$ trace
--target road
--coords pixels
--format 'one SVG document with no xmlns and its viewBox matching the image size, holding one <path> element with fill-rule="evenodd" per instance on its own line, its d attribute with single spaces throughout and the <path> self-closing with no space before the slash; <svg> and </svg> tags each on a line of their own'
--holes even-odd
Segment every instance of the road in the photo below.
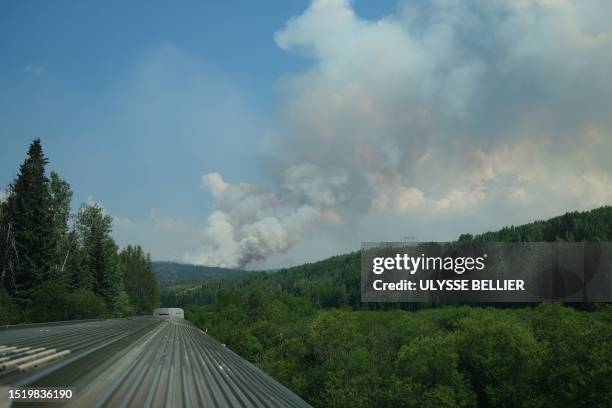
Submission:
<svg viewBox="0 0 612 408">
<path fill-rule="evenodd" d="M 307 403 L 277 381 L 212 338 L 184 319 L 165 319 L 153 317 L 139 317 L 131 319 L 117 319 L 41 325 L 0 330 L 0 408 L 9 388 L 24 387 L 71 387 L 74 391 L 74 399 L 56 405 L 111 407 L 235 407 L 310 407 Z"/>
</svg>

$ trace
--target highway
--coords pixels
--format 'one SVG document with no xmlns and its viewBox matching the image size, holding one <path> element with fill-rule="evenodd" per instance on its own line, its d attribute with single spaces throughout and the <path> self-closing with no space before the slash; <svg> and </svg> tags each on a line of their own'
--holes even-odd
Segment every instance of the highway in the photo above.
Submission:
<svg viewBox="0 0 612 408">
<path fill-rule="evenodd" d="M 7 406 L 5 397 L 9 388 L 24 387 L 68 387 L 74 389 L 74 396 L 70 401 L 43 406 L 113 407 L 310 407 L 301 398 L 249 362 L 245 360 L 185 320 L 153 317 L 72 322 L 0 329 L 0 407 Z M 24 406 L 28 404 L 20 403 L 13 406 Z"/>
</svg>

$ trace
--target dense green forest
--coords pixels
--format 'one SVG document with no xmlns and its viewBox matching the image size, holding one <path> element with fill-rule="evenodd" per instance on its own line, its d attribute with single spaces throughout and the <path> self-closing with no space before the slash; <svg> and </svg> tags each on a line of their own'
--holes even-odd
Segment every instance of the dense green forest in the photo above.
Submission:
<svg viewBox="0 0 612 408">
<path fill-rule="evenodd" d="M 7 195 L 0 203 L 0 324 L 127 316 L 135 314 L 149 314 L 159 303 L 159 287 L 152 269 L 150 258 L 139 246 L 129 246 L 120 251 L 112 236 L 112 219 L 99 204 L 82 204 L 75 215 L 71 213 L 72 192 L 69 184 L 53 171 L 47 178 L 46 169 L 48 161 L 44 154 L 40 140 L 36 139 L 32 143 L 15 179 L 8 188 Z"/>
<path fill-rule="evenodd" d="M 264 290 L 277 290 L 293 296 L 307 297 L 317 308 L 323 308 L 349 306 L 356 309 L 369 306 L 360 304 L 360 256 L 359 251 L 344 255 L 340 255 L 321 261 L 302 265 L 273 272 L 252 272 L 224 278 L 210 279 L 200 284 L 174 290 L 165 291 L 162 295 L 162 305 L 174 305 L 179 306 L 215 304 L 227 294 L 240 293 L 253 287 L 258 287 Z M 370 307 L 378 307 L 373 303 Z"/>
<path fill-rule="evenodd" d="M 347 306 L 355 310 L 364 309 L 396 308 L 398 304 L 362 304 L 360 300 L 360 252 L 335 256 L 325 260 L 280 270 L 274 273 L 262 272 L 255 272 L 224 278 L 207 280 L 200 285 L 191 285 L 187 290 L 167 291 L 162 298 L 162 304 L 184 306 L 213 304 L 229 292 L 239 292 L 256 286 L 266 290 L 277 290 L 290 295 L 308 298 L 317 308 L 331 308 Z M 492 241 L 501 242 L 524 241 L 529 242 L 580 241 L 612 241 L 612 207 L 607 206 L 583 212 L 573 212 L 544 221 L 539 221 L 519 226 L 507 227 L 495 232 L 489 232 L 478 235 L 464 234 L 459 237 L 459 241 Z M 419 305 L 406 304 L 401 306 L 412 310 Z"/>
<path fill-rule="evenodd" d="M 356 252 L 271 273 L 255 272 L 223 279 L 213 279 L 189 288 L 164 294 L 161 303 L 186 307 L 186 317 L 208 333 L 282 382 L 316 407 L 469 407 L 548 407 L 552 406 L 607 407 L 612 405 L 612 307 L 608 305 L 590 305 L 582 310 L 557 304 L 527 305 L 514 308 L 360 303 L 360 254 Z M 612 241 L 612 207 L 604 207 L 588 212 L 575 212 L 547 220 L 478 235 L 462 235 L 459 240 L 522 241 L 540 241 L 575 240 Z"/>
<path fill-rule="evenodd" d="M 171 306 L 175 304 L 175 293 L 185 291 L 202 282 L 217 278 L 225 278 L 246 273 L 245 271 L 218 267 L 212 267 L 174 262 L 164 261 L 155 261 L 151 264 L 161 288 L 160 293 L 160 297 L 162 304 Z"/>
<path fill-rule="evenodd" d="M 213 305 L 188 308 L 186 317 L 204 330 L 242 356 L 250 360 L 315 406 L 321 407 L 609 407 L 612 402 L 612 307 L 605 305 L 588 312 L 553 304 L 515 309 L 498 309 L 463 306 L 425 309 L 415 312 L 400 310 L 374 311 L 352 311 L 347 308 L 318 309 L 306 298 L 293 296 L 277 291 L 263 291 L 253 288 L 239 294 L 226 296 Z"/>
<path fill-rule="evenodd" d="M 218 267 L 213 267 L 165 261 L 152 261 L 153 270 L 156 275 L 158 281 L 161 285 L 168 286 L 174 286 L 180 284 L 187 284 L 207 280 L 213 278 L 228 277 L 245 272 L 241 270 Z"/>
<path fill-rule="evenodd" d="M 546 220 L 537 221 L 523 225 L 506 227 L 498 231 L 482 233 L 474 236 L 470 234 L 464 234 L 459 237 L 459 241 L 519 242 L 553 242 L 558 241 L 581 242 L 585 241 L 594 242 L 607 242 L 612 241 L 612 207 L 606 206 L 589 211 L 581 212 L 569 212 L 563 215 Z"/>
</svg>

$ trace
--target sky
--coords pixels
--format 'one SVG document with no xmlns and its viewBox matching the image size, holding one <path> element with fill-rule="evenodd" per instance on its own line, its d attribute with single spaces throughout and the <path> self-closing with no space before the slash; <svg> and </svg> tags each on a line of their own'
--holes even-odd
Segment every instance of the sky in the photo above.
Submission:
<svg viewBox="0 0 612 408">
<path fill-rule="evenodd" d="M 72 185 L 74 211 L 82 203 L 99 202 L 114 219 L 114 235 L 119 244 L 139 243 L 157 259 L 254 269 L 283 267 L 358 249 L 364 241 L 451 240 L 466 232 L 476 233 L 611 203 L 612 194 L 612 3 L 604 0 L 521 0 L 275 1 L 177 2 L 157 1 L 6 1 L 0 3 L 0 188 L 12 181 L 32 139 L 39 136 L 53 169 Z"/>
</svg>

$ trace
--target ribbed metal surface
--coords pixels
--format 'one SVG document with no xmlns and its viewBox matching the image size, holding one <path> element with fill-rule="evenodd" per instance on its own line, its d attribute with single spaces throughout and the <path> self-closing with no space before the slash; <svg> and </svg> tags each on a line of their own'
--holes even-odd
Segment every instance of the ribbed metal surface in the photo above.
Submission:
<svg viewBox="0 0 612 408">
<path fill-rule="evenodd" d="M 6 353 L 0 352 L 7 361 L 0 365 L 0 384 L 25 384 L 32 383 L 50 370 L 35 372 L 35 370 L 51 365 L 59 360 L 69 359 L 75 361 L 104 347 L 117 342 L 129 335 L 144 333 L 160 324 L 159 319 L 149 318 L 139 318 L 133 320 L 119 319 L 60 325 L 35 325 L 31 327 L 0 330 L 0 346 L 7 350 L 39 350 L 43 354 L 40 359 L 21 363 L 19 353 Z M 54 349 L 54 353 L 47 352 Z M 16 360 L 20 364 L 15 364 Z"/>
<path fill-rule="evenodd" d="M 152 317 L 129 320 L 114 320 L 45 327 L 0 331 L 0 347 L 33 350 L 39 349 L 69 351 L 63 360 L 49 361 L 32 371 L 20 371 L 13 367 L 0 372 L 0 384 L 46 386 L 71 386 L 75 388 L 76 399 L 71 404 L 77 406 L 107 406 L 224 407 L 228 406 L 247 407 L 306 407 L 310 406 L 295 394 L 250 363 L 240 357 L 185 320 L 179 319 L 161 319 Z"/>
</svg>

